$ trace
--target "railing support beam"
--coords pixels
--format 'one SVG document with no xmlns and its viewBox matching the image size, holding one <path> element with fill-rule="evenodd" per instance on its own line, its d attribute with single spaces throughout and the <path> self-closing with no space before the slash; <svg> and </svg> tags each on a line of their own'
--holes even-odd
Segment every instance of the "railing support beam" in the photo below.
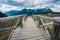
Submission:
<svg viewBox="0 0 60 40">
<path fill-rule="evenodd" d="M 59 35 L 60 27 L 60 23 L 56 23 L 55 21 L 53 28 L 53 33 L 52 40 L 59 40 Z"/>
</svg>

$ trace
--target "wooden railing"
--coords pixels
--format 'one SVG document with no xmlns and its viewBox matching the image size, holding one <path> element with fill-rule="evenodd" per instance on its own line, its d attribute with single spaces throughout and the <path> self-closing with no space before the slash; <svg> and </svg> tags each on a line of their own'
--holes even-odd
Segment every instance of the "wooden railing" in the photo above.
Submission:
<svg viewBox="0 0 60 40">
<path fill-rule="evenodd" d="M 42 24 L 45 26 L 45 25 L 48 26 L 49 24 L 49 27 L 52 23 L 53 26 L 52 27 L 51 36 L 51 40 L 60 40 L 60 20 L 59 22 L 60 18 L 49 17 L 41 16 L 39 17 L 47 19 L 50 20 L 52 20 L 54 22 L 46 24 Z"/>
<path fill-rule="evenodd" d="M 23 20 L 26 21 L 26 17 L 27 17 L 27 15 L 24 15 L 20 17 L 20 18 L 17 23 L 16 26 L 18 25 L 18 26 L 23 27 L 23 22 L 22 22 Z M 9 37 L 8 40 L 11 40 L 11 37 L 15 29 L 14 28 L 12 32 L 11 32 Z M 20 25 L 19 25 L 20 24 Z"/>
<path fill-rule="evenodd" d="M 54 24 L 54 22 L 50 22 L 45 24 L 39 25 L 39 27 L 44 27 L 42 26 L 46 27 Z"/>
<path fill-rule="evenodd" d="M 51 27 L 50 25 L 52 25 L 52 30 L 50 36 L 51 36 L 51 40 L 60 40 L 60 33 L 59 35 L 60 31 L 60 21 L 57 21 L 60 19 L 56 20 L 55 21 L 54 17 L 48 17 L 39 15 L 35 15 L 32 17 L 37 16 L 39 16 L 39 21 L 38 26 L 44 28 L 42 29 L 47 29 L 48 26 Z M 46 19 L 49 21 L 50 20 L 52 21 L 50 22 L 41 24 L 41 17 L 43 22 L 44 22 L 43 19 Z M 48 32 L 50 31 L 45 30 Z M 45 20 L 45 21 L 46 21 L 47 20 Z"/>
<path fill-rule="evenodd" d="M 5 39 L 8 35 L 8 40 L 9 39 L 9 36 L 13 34 L 11 34 L 12 32 L 12 31 L 16 29 L 18 25 L 22 25 L 22 18 L 23 14 L 22 16 L 11 16 L 15 18 L 7 17 L 1 18 L 0 19 L 4 20 L 7 19 L 8 19 L 6 22 L 9 20 L 11 20 L 11 21 L 15 19 L 16 18 L 18 18 L 17 22 L 16 23 L 13 27 L 4 28 L 0 28 L 0 30 L 4 30 L 4 31 L 0 33 L 0 40 L 7 40 L 7 39 Z M 4 23 L 5 23 L 5 22 L 4 21 Z M 2 24 L 3 24 L 3 23 L 2 22 Z"/>
</svg>

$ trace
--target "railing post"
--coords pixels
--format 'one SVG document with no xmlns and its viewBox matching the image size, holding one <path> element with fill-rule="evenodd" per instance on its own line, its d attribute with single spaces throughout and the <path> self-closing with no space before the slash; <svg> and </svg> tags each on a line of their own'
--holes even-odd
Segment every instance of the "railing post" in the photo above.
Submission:
<svg viewBox="0 0 60 40">
<path fill-rule="evenodd" d="M 34 21 L 34 16 L 36 15 L 32 14 L 32 17 Z"/>
<path fill-rule="evenodd" d="M 43 26 L 43 28 L 46 32 L 48 34 L 49 40 L 51 38 L 49 33 L 46 27 Z M 40 22 L 42 23 L 39 24 L 44 24 L 43 20 L 44 19 L 40 18 Z"/>
<path fill-rule="evenodd" d="M 18 25 L 19 26 L 23 27 L 22 21 L 23 19 L 21 15 L 20 17 L 19 20 L 20 18 Z"/>
<path fill-rule="evenodd" d="M 25 19 L 24 17 L 25 22 L 27 18 L 27 15 L 24 15 Z"/>
<path fill-rule="evenodd" d="M 35 22 L 35 16 L 33 16 L 34 20 Z"/>
<path fill-rule="evenodd" d="M 59 40 L 59 35 L 60 27 L 60 23 L 55 22 L 53 28 L 53 33 L 52 40 Z"/>
<path fill-rule="evenodd" d="M 23 20 L 21 15 L 20 19 L 20 23 L 21 27 L 23 27 L 22 20 Z"/>
<path fill-rule="evenodd" d="M 41 26 L 42 24 L 41 19 L 39 17 L 38 22 L 38 28 L 40 24 Z"/>
</svg>

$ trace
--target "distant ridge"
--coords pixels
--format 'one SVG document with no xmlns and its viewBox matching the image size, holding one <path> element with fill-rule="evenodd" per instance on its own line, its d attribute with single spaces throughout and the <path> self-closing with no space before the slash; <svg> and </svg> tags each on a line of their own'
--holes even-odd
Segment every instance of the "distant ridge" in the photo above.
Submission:
<svg viewBox="0 0 60 40">
<path fill-rule="evenodd" d="M 6 15 L 11 16 L 24 14 L 32 15 L 33 14 L 41 14 L 45 12 L 51 12 L 53 11 L 49 8 L 42 8 L 40 9 L 35 9 L 37 10 L 33 9 L 24 9 L 17 11 L 19 10 L 12 10 L 5 13 Z"/>
</svg>

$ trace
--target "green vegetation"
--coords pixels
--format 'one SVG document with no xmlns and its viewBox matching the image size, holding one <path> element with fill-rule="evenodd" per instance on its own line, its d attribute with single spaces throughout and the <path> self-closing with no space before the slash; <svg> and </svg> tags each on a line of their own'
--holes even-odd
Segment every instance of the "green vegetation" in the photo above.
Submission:
<svg viewBox="0 0 60 40">
<path fill-rule="evenodd" d="M 13 29 L 9 29 L 11 30 L 5 30 L 4 32 L 0 32 L 0 40 L 7 40 L 9 36 Z"/>
<path fill-rule="evenodd" d="M 33 16 L 35 17 L 35 21 L 39 20 L 40 17 L 38 16 Z"/>
<path fill-rule="evenodd" d="M 60 15 L 60 13 L 44 13 L 41 15 L 52 17 L 59 17 Z"/>
<path fill-rule="evenodd" d="M 47 28 L 50 34 L 51 34 L 52 30 L 52 29 Z"/>
<path fill-rule="evenodd" d="M 11 21 L 10 25 L 14 26 L 17 22 L 16 20 L 12 21 Z"/>
<path fill-rule="evenodd" d="M 11 21 L 7 21 L 1 24 L 0 23 L 0 28 L 12 27 L 16 24 L 17 20 L 9 20 Z"/>
</svg>

